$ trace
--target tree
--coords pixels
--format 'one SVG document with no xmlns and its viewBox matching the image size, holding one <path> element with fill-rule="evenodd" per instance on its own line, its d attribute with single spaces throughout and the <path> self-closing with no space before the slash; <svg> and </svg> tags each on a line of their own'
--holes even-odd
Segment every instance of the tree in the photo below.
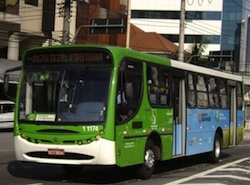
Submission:
<svg viewBox="0 0 250 185">
<path fill-rule="evenodd" d="M 195 40 L 195 41 L 190 47 L 191 52 L 191 56 L 189 62 L 193 64 L 203 66 L 207 66 L 208 64 L 208 60 L 206 58 L 202 58 L 202 54 L 204 53 L 209 43 L 211 43 L 209 39 L 205 38 L 201 39 L 199 43 Z"/>
</svg>

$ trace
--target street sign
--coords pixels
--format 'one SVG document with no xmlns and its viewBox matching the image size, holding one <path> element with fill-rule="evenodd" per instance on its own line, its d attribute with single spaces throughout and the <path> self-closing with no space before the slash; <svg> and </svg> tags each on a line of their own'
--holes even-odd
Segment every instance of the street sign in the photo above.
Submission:
<svg viewBox="0 0 250 185">
<path fill-rule="evenodd" d="M 114 19 L 91 19 L 90 24 L 90 33 L 93 34 L 122 34 L 126 33 L 126 19 L 116 18 L 112 18 Z"/>
</svg>

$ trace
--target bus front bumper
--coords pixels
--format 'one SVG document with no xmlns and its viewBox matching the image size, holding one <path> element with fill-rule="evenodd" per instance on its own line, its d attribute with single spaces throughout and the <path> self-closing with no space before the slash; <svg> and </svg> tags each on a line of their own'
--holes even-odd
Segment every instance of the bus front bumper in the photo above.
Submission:
<svg viewBox="0 0 250 185">
<path fill-rule="evenodd" d="M 58 164 L 82 165 L 115 165 L 116 161 L 115 156 L 115 142 L 103 139 L 98 140 L 88 144 L 82 145 L 62 145 L 40 144 L 35 144 L 27 141 L 19 136 L 14 136 L 14 143 L 16 159 L 19 161 L 35 162 L 39 163 Z"/>
</svg>

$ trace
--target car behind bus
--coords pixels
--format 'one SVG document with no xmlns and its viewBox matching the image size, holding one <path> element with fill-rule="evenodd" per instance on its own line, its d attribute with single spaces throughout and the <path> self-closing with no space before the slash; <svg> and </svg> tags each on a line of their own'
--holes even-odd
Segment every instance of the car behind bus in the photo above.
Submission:
<svg viewBox="0 0 250 185">
<path fill-rule="evenodd" d="M 14 112 L 14 102 L 7 100 L 0 100 L 0 129 L 9 129 L 13 128 Z"/>
</svg>

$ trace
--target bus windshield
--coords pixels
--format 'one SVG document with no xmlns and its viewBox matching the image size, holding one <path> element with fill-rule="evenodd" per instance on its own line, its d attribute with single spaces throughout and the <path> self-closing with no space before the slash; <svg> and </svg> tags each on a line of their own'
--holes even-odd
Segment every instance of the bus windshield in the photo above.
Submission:
<svg viewBox="0 0 250 185">
<path fill-rule="evenodd" d="M 111 71 L 110 68 L 95 68 L 87 66 L 81 68 L 78 66 L 77 68 L 73 68 L 58 70 L 60 69 L 46 70 L 30 70 L 26 69 L 22 76 L 22 85 L 20 86 L 19 119 L 27 121 L 52 122 L 60 122 L 65 123 L 77 122 L 81 123 L 88 122 L 104 122 L 105 120 L 107 97 Z"/>
</svg>

